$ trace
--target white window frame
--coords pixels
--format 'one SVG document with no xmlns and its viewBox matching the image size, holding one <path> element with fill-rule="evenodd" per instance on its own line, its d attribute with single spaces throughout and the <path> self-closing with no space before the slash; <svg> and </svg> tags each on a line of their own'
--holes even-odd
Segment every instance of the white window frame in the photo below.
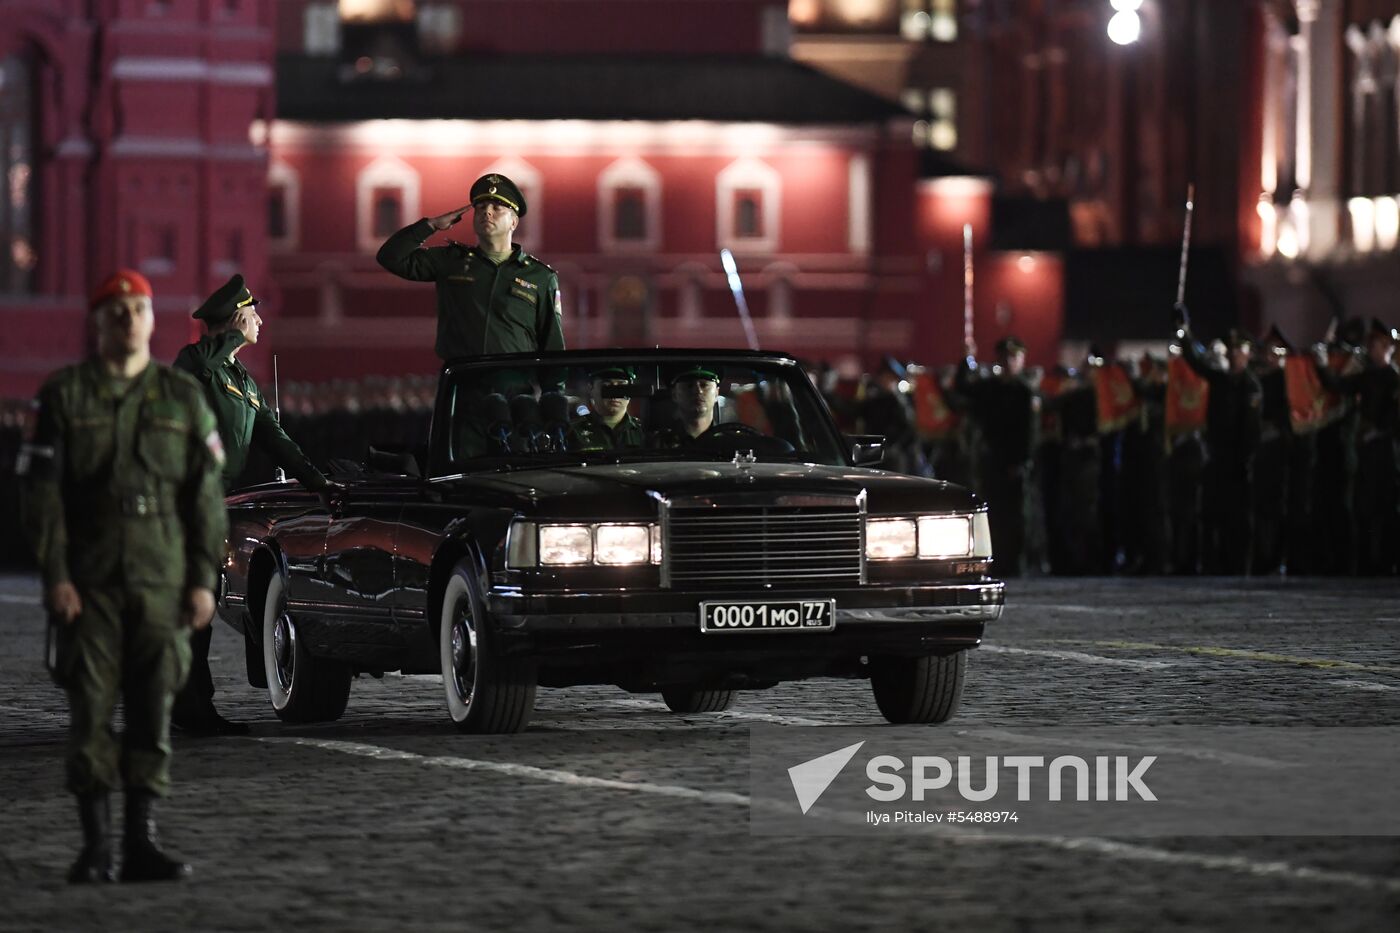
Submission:
<svg viewBox="0 0 1400 933">
<path fill-rule="evenodd" d="M 384 241 L 374 233 L 374 209 L 373 196 L 375 189 L 398 187 L 401 191 L 402 219 L 405 226 L 421 217 L 420 200 L 421 181 L 418 172 L 400 159 L 390 156 L 383 156 L 368 165 L 357 174 L 356 182 L 357 246 L 364 252 L 376 252 Z"/>
<path fill-rule="evenodd" d="M 661 247 L 661 177 L 659 172 L 641 159 L 629 157 L 615 161 L 599 175 L 597 187 L 599 202 L 598 241 L 604 252 L 617 253 L 653 252 Z M 643 213 L 644 235 L 641 239 L 619 239 L 616 235 L 616 191 L 625 188 L 635 188 L 643 191 L 644 203 Z"/>
<path fill-rule="evenodd" d="M 269 251 L 279 253 L 292 252 L 300 247 L 300 184 L 299 173 L 284 161 L 273 159 L 270 164 L 268 174 L 268 188 L 270 193 L 272 188 L 280 186 L 283 190 L 284 215 L 286 226 L 285 236 L 273 237 L 270 230 L 267 231 Z M 263 216 L 263 222 L 266 230 L 267 216 L 265 209 Z"/>
<path fill-rule="evenodd" d="M 761 160 L 742 157 L 724 168 L 717 176 L 716 187 L 717 244 L 721 248 L 728 248 L 736 254 L 761 254 L 777 252 L 781 238 L 779 226 L 781 215 L 781 175 L 776 169 Z M 734 200 L 737 190 L 756 189 L 762 193 L 762 223 L 763 235 L 759 237 L 736 237 L 734 228 L 735 220 Z"/>
<path fill-rule="evenodd" d="M 542 249 L 545 194 L 543 175 L 531 164 L 520 158 L 512 157 L 498 160 L 477 174 L 474 178 L 493 173 L 506 176 L 520 189 L 526 201 L 527 215 L 521 219 L 512 241 L 526 251 L 534 253 Z"/>
</svg>

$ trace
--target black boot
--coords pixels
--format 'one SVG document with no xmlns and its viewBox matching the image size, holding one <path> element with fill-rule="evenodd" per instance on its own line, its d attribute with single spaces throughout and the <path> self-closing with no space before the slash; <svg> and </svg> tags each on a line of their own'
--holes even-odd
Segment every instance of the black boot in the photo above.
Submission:
<svg viewBox="0 0 1400 933">
<path fill-rule="evenodd" d="M 105 792 L 83 795 L 78 798 L 80 819 L 84 842 L 82 850 L 70 869 L 67 878 L 68 882 L 73 884 L 114 882 L 116 878 L 110 841 L 110 810 L 109 795 Z"/>
<path fill-rule="evenodd" d="M 126 797 L 122 871 L 120 879 L 124 882 L 163 881 L 180 880 L 189 876 L 191 869 L 189 865 L 170 858 L 158 847 L 156 826 L 152 810 L 155 795 L 148 791 L 128 790 Z"/>
</svg>

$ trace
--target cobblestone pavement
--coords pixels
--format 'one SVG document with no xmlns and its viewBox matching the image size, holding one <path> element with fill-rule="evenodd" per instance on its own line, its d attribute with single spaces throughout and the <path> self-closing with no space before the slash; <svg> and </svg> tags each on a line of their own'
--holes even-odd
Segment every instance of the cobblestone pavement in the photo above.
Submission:
<svg viewBox="0 0 1400 933">
<path fill-rule="evenodd" d="M 1400 913 L 1400 839 L 1383 837 L 959 840 L 904 836 L 783 838 L 749 834 L 748 729 L 755 724 L 883 726 L 864 682 L 813 681 L 747 694 L 726 714 L 675 716 L 654 699 L 605 688 L 541 690 L 536 721 L 525 735 L 461 737 L 446 724 L 437 677 L 359 678 L 342 721 L 304 729 L 280 726 L 262 694 L 246 685 L 237 635 L 219 623 L 213 661 L 222 711 L 254 724 L 247 739 L 176 739 L 175 793 L 161 811 L 167 844 L 197 865 L 191 884 L 74 889 L 61 881 L 79 839 L 73 805 L 62 789 L 63 701 L 40 667 L 42 621 L 35 579 L 8 576 L 0 587 L 0 930 L 193 930 L 732 929 L 1197 930 L 1393 930 Z M 1212 724 L 1400 725 L 1400 586 L 1391 581 L 1032 580 L 1011 585 L 1007 613 L 974 659 L 957 726 Z"/>
</svg>

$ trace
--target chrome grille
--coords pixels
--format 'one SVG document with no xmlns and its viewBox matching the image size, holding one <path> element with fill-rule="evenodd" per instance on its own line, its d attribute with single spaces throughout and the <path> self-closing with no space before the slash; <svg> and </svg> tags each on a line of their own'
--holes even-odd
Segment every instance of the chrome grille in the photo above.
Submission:
<svg viewBox="0 0 1400 933">
<path fill-rule="evenodd" d="M 861 502 L 851 501 L 848 507 L 759 506 L 686 508 L 678 505 L 669 509 L 664 548 L 665 575 L 672 587 L 717 586 L 795 588 L 855 586 L 862 582 L 863 536 Z"/>
</svg>

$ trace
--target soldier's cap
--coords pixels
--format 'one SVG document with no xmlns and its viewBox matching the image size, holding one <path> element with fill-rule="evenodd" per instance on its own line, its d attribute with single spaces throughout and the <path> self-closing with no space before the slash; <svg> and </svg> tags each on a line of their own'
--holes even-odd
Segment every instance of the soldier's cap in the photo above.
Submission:
<svg viewBox="0 0 1400 933">
<path fill-rule="evenodd" d="M 892 355 L 886 354 L 883 358 L 881 364 L 880 371 L 886 371 L 892 374 L 897 378 L 904 381 L 908 375 L 908 367 Z"/>
<path fill-rule="evenodd" d="M 486 201 L 494 201 L 502 204 L 511 209 L 520 217 L 525 216 L 527 206 L 524 198 L 516 184 L 504 175 L 493 173 L 479 177 L 470 189 L 470 202 L 474 206 Z"/>
<path fill-rule="evenodd" d="M 193 312 L 192 317 L 212 325 L 221 324 L 232 318 L 237 311 L 248 306 L 256 306 L 259 302 L 246 287 L 244 277 L 240 274 L 235 274 L 230 280 L 210 295 L 200 307 Z"/>
<path fill-rule="evenodd" d="M 715 369 L 705 364 L 696 364 L 686 367 L 671 376 L 670 383 L 672 385 L 685 380 L 705 379 L 719 383 L 720 377 Z"/>
<path fill-rule="evenodd" d="M 153 298 L 153 290 L 148 280 L 139 272 L 128 269 L 119 269 L 100 283 L 91 294 L 89 301 L 89 310 L 93 310 L 112 298 L 133 295 L 140 295 L 149 298 Z"/>
<path fill-rule="evenodd" d="M 1227 348 L 1231 350 L 1240 349 L 1250 349 L 1253 345 L 1253 338 L 1247 333 L 1237 328 L 1231 328 L 1227 333 L 1224 339 L 1224 343 Z"/>
<path fill-rule="evenodd" d="M 618 364 L 600 366 L 590 372 L 590 380 L 605 379 L 635 381 L 636 377 L 635 367 Z"/>
<path fill-rule="evenodd" d="M 1293 352 L 1294 347 L 1287 339 L 1277 324 L 1273 324 L 1261 340 L 1261 344 L 1277 348 L 1281 348 L 1284 354 Z"/>
<path fill-rule="evenodd" d="M 1025 351 L 1027 346 L 1018 338 L 1014 336 L 1006 336 L 997 341 L 995 348 L 995 352 L 1000 356 L 1009 356 L 1015 353 Z"/>
<path fill-rule="evenodd" d="M 1373 338 L 1387 339 L 1393 342 L 1400 341 L 1400 333 L 1394 328 L 1388 326 L 1379 319 L 1372 317 L 1368 337 Z"/>
</svg>

